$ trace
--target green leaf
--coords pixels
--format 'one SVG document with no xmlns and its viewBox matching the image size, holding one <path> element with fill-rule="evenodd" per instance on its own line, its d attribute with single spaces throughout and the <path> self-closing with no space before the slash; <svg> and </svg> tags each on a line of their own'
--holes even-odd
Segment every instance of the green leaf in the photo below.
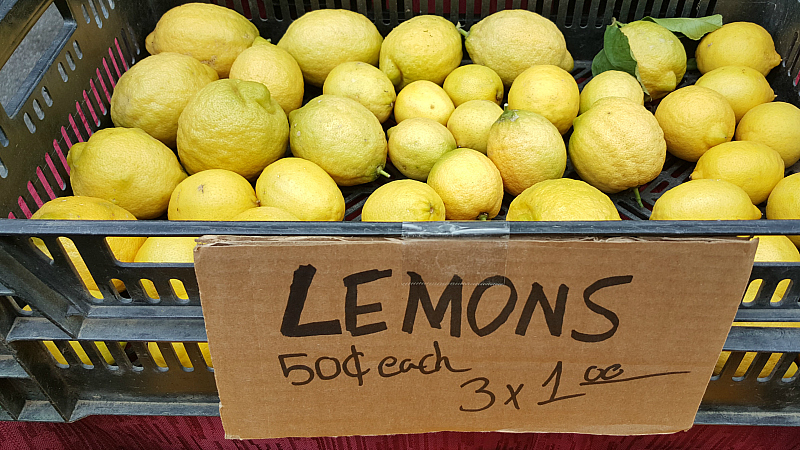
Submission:
<svg viewBox="0 0 800 450">
<path fill-rule="evenodd" d="M 625 72 L 635 77 L 639 82 L 645 94 L 650 95 L 643 85 L 639 73 L 638 64 L 630 48 L 627 36 L 620 30 L 621 24 L 614 20 L 611 25 L 607 25 L 604 35 L 604 47 L 595 57 L 592 63 L 592 72 L 593 76 L 609 70 L 616 70 Z"/>
<path fill-rule="evenodd" d="M 646 17 L 640 20 L 650 21 L 658 24 L 666 28 L 675 33 L 679 33 L 693 40 L 698 40 L 708 33 L 715 31 L 723 25 L 722 16 L 718 14 L 715 15 L 696 18 L 660 18 Z"/>
<path fill-rule="evenodd" d="M 689 58 L 687 61 L 687 71 L 691 71 L 698 70 L 696 58 Z"/>
</svg>

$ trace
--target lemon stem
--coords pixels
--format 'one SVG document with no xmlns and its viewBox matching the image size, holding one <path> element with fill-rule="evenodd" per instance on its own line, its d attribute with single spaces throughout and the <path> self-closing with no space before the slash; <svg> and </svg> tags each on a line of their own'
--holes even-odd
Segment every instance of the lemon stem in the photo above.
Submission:
<svg viewBox="0 0 800 450">
<path fill-rule="evenodd" d="M 467 37 L 468 37 L 469 32 L 460 27 L 460 23 L 457 27 L 458 32 L 463 36 L 466 38 Z"/>
<path fill-rule="evenodd" d="M 387 178 L 391 178 L 391 175 L 385 171 L 384 172 L 383 168 L 379 168 L 377 173 Z"/>
<path fill-rule="evenodd" d="M 639 207 L 644 208 L 644 206 L 641 199 L 640 193 L 638 187 L 634 187 L 632 188 L 634 195 L 634 196 Z"/>
<path fill-rule="evenodd" d="M 488 219 L 488 213 L 483 212 L 478 215 L 477 220 L 482 221 L 487 221 Z"/>
</svg>

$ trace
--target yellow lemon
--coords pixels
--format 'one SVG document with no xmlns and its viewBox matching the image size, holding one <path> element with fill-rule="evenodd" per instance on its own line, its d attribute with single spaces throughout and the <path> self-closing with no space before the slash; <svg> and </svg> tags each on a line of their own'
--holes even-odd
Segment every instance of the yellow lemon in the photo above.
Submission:
<svg viewBox="0 0 800 450">
<path fill-rule="evenodd" d="M 269 164 L 281 157 L 286 151 L 289 129 L 286 115 L 264 85 L 257 82 L 226 79 L 210 83 L 191 100 L 184 110 L 179 120 L 177 143 L 179 157 L 187 171 L 191 174 L 210 169 L 223 169 L 233 171 L 248 179 L 253 179 Z"/>
<path fill-rule="evenodd" d="M 256 183 L 256 194 L 262 207 L 272 207 L 279 208 L 290 213 L 303 221 L 342 221 L 345 213 L 345 201 L 342 193 L 332 178 L 321 168 L 313 162 L 299 158 L 283 158 L 267 167 L 259 177 Z"/>
<path fill-rule="evenodd" d="M 503 182 L 499 171 L 487 156 L 475 150 L 463 148 L 459 148 L 445 154 L 432 168 L 427 182 L 442 199 L 445 206 L 446 218 L 450 220 L 484 220 L 493 218 L 499 213 L 503 197 Z"/>
<path fill-rule="evenodd" d="M 656 119 L 644 106 L 622 97 L 608 97 L 597 101 L 590 110 L 575 119 L 573 132 L 569 141 L 568 152 L 573 165 L 582 179 L 606 193 L 614 193 L 646 183 L 654 179 L 662 170 L 666 156 L 666 144 L 663 133 Z"/>
<path fill-rule="evenodd" d="M 514 81 L 509 91 L 508 98 L 508 108 L 513 109 L 520 109 L 535 112 L 545 117 L 564 135 L 571 127 L 573 121 L 578 114 L 580 102 L 580 93 L 577 83 L 569 73 L 559 67 L 551 65 L 537 65 L 531 67 L 520 74 Z"/>
<path fill-rule="evenodd" d="M 75 195 L 101 198 L 123 208 L 140 219 L 150 219 L 158 217 L 166 211 L 171 193 L 178 184 L 187 177 L 174 153 L 161 142 L 137 128 L 106 128 L 98 131 L 91 136 L 87 142 L 74 144 L 67 155 L 67 160 L 70 167 L 70 181 Z"/>
<path fill-rule="evenodd" d="M 70 346 L 78 357 L 82 364 L 88 365 L 94 365 L 83 346 L 88 346 L 89 342 L 69 341 Z M 41 341 L 58 364 L 67 365 L 69 364 L 58 347 L 53 341 Z M 115 360 L 104 342 L 100 341 L 94 341 L 93 343 L 107 364 L 111 365 L 115 365 Z M 111 345 L 120 345 L 123 349 L 127 342 L 121 342 Z M 31 311 L 30 306 L 25 306 L 22 310 Z"/>
<path fill-rule="evenodd" d="M 800 252 L 790 239 L 785 236 L 753 236 L 759 240 L 754 262 L 800 262 Z M 748 303 L 754 300 L 762 284 L 762 280 L 756 279 L 751 281 L 745 293 L 743 302 Z M 774 303 L 779 302 L 785 294 L 790 284 L 790 280 L 782 280 L 778 284 L 772 294 L 770 301 Z"/>
<path fill-rule="evenodd" d="M 691 179 L 720 179 L 728 181 L 742 188 L 749 196 L 753 204 L 758 204 L 767 200 L 771 191 L 784 176 L 784 166 L 783 161 L 778 153 L 766 145 L 749 141 L 736 141 L 721 144 L 710 149 L 700 157 L 694 170 L 691 175 Z"/>
<path fill-rule="evenodd" d="M 609 97 L 623 97 L 639 104 L 644 104 L 644 93 L 637 79 L 628 73 L 620 71 L 610 70 L 601 73 L 591 79 L 584 87 L 580 94 L 580 101 L 579 114 L 583 114 L 591 108 L 593 104 L 602 98 Z"/>
<path fill-rule="evenodd" d="M 299 65 L 289 53 L 281 48 L 258 36 L 252 46 L 240 53 L 231 67 L 229 78 L 234 79 L 259 82 L 267 87 L 271 96 L 281 107 L 286 114 L 300 107 L 302 103 L 304 92 L 304 86 L 303 75 Z"/>
<path fill-rule="evenodd" d="M 664 27 L 655 23 L 647 21 L 635 21 L 624 26 L 620 29 L 628 39 L 631 51 L 637 62 L 637 68 L 642 83 L 652 99 L 659 99 L 675 89 L 682 79 L 686 71 L 687 57 L 682 43 L 673 33 Z"/>
<path fill-rule="evenodd" d="M 503 112 L 502 108 L 490 101 L 484 100 L 470 100 L 458 106 L 451 115 L 447 123 L 447 127 L 454 137 L 458 147 L 470 148 L 486 154 L 487 148 L 487 143 L 491 127 Z"/>
<path fill-rule="evenodd" d="M 375 25 L 365 16 L 345 9 L 320 9 L 308 12 L 292 22 L 277 45 L 291 54 L 298 63 L 307 82 L 315 86 L 322 86 L 330 71 L 343 62 L 359 61 L 377 66 L 383 40 Z"/>
<path fill-rule="evenodd" d="M 184 344 L 179 342 L 173 342 L 171 345 L 180 364 L 186 368 L 193 368 L 193 365 Z M 164 368 L 168 366 L 161 350 L 156 342 L 147 342 L 148 351 L 153 358 L 153 362 L 160 367 Z M 209 368 L 213 368 L 208 343 L 204 342 L 198 342 L 197 344 L 201 352 L 201 354 L 205 363 Z"/>
<path fill-rule="evenodd" d="M 135 256 L 134 262 L 179 263 L 194 263 L 193 251 L 196 246 L 196 237 L 148 237 Z M 152 281 L 143 278 L 141 282 L 148 296 L 154 299 L 161 298 L 164 294 L 163 292 L 159 293 Z M 174 279 L 169 282 L 175 295 L 180 299 L 189 299 L 188 295 L 182 282 Z"/>
<path fill-rule="evenodd" d="M 773 102 L 759 105 L 754 107 L 746 113 L 739 123 L 735 133 L 735 140 L 755 141 L 768 145 L 779 153 L 784 161 L 785 167 L 790 167 L 800 160 L 800 108 L 786 102 Z"/>
<path fill-rule="evenodd" d="M 212 169 L 203 171 L 188 177 L 177 186 L 171 195 L 168 211 L 168 220 L 191 220 L 224 221 L 229 220 L 245 210 L 259 206 L 254 190 L 247 180 L 234 172 L 222 169 Z"/>
<path fill-rule="evenodd" d="M 267 206 L 260 206 L 262 207 L 248 209 L 230 219 L 232 221 L 298 221 L 301 220 L 289 212 L 279 208 Z"/>
<path fill-rule="evenodd" d="M 692 162 L 696 161 L 710 148 L 733 139 L 736 123 L 735 114 L 728 101 L 720 94 L 708 88 L 697 86 L 686 86 L 670 94 L 661 101 L 655 113 L 656 118 L 664 133 L 668 151 L 679 158 Z"/>
<path fill-rule="evenodd" d="M 375 190 L 367 199 L 363 207 L 361 217 L 361 222 L 389 222 L 422 221 L 445 221 L 445 206 L 439 195 L 429 186 L 422 182 L 414 180 L 398 180 L 387 183 Z"/>
<path fill-rule="evenodd" d="M 387 150 L 387 142 L 382 126 L 374 114 L 361 104 L 349 98 L 333 95 L 322 95 L 310 101 L 301 108 L 290 113 L 290 144 L 293 155 L 312 161 L 326 171 L 339 186 L 348 186 L 365 183 L 375 180 L 383 171 L 386 162 Z"/>
<path fill-rule="evenodd" d="M 703 37 L 697 47 L 695 55 L 699 71 L 704 74 L 719 67 L 728 66 L 745 66 L 753 68 L 765 76 L 782 61 L 780 55 L 776 52 L 774 42 L 770 34 L 762 26 L 749 22 L 733 22 L 727 24 Z"/>
<path fill-rule="evenodd" d="M 449 74 L 460 65 L 462 58 L 462 45 L 461 36 L 453 23 L 441 17 L 433 15 L 420 15 L 403 22 L 391 30 L 381 47 L 379 67 L 387 75 L 399 92 L 410 83 L 420 80 L 425 80 L 441 85 Z"/>
<path fill-rule="evenodd" d="M 786 177 L 775 186 L 767 201 L 766 212 L 767 219 L 786 220 L 800 220 L 800 172 Z M 800 235 L 788 236 L 796 246 L 800 247 Z"/>
<path fill-rule="evenodd" d="M 31 219 L 48 220 L 136 220 L 135 216 L 122 208 L 102 199 L 79 196 L 69 196 L 54 199 L 46 203 L 32 215 Z M 82 258 L 77 248 L 69 238 L 58 238 L 67 256 L 76 270 L 78 276 L 92 296 L 96 298 L 103 298 L 91 273 Z M 145 237 L 107 237 L 106 241 L 115 258 L 122 262 L 132 262 L 138 250 L 145 241 Z M 34 243 L 48 258 L 53 259 L 44 242 L 37 238 L 31 238 Z M 126 286 L 120 281 L 116 280 L 112 283 L 118 292 L 124 291 Z"/>
<path fill-rule="evenodd" d="M 542 181 L 526 189 L 511 202 L 505 219 L 509 221 L 585 221 L 608 220 L 622 220 L 614 204 L 609 197 L 594 187 L 583 181 L 566 178 L 561 178 Z"/>
<path fill-rule="evenodd" d="M 747 352 L 742 359 L 735 371 L 733 376 L 738 377 L 745 376 L 748 370 L 753 363 L 757 354 L 756 352 Z M 782 353 L 772 353 L 764 367 L 758 374 L 759 378 L 767 377 L 771 374 L 780 360 Z M 714 375 L 719 375 L 730 357 L 731 352 L 727 351 L 723 351 L 720 356 L 714 370 Z M 797 362 L 792 362 L 788 370 L 784 373 L 777 373 L 772 376 L 774 377 L 790 378 L 794 377 L 798 370 Z M 732 326 L 754 326 L 756 327 L 763 326 L 763 322 L 755 323 L 735 322 Z M 780 323 L 782 327 L 794 325 L 790 323 Z"/>
<path fill-rule="evenodd" d="M 534 112 L 523 110 L 506 110 L 491 127 L 488 138 L 487 155 L 499 170 L 502 177 L 505 191 L 513 195 L 518 195 L 528 188 L 543 180 L 561 178 L 566 168 L 567 153 L 564 141 L 556 127 L 544 117 Z"/>
<path fill-rule="evenodd" d="M 348 62 L 339 65 L 330 72 L 323 86 L 323 94 L 337 95 L 350 98 L 360 103 L 373 113 L 381 123 L 385 122 L 392 113 L 396 98 L 395 87 L 385 74 L 373 65 L 361 62 Z"/>
<path fill-rule="evenodd" d="M 500 11 L 493 13 L 471 27 L 465 41 L 466 50 L 474 63 L 487 66 L 498 74 L 506 87 L 510 86 L 516 77 L 531 66 L 538 65 L 556 65 L 567 71 L 572 71 L 574 61 L 567 50 L 566 43 L 562 33 L 552 21 L 534 12 L 518 9 Z"/>
<path fill-rule="evenodd" d="M 666 191 L 654 204 L 650 220 L 755 220 L 761 217 L 761 211 L 752 204 L 746 192 L 734 184 L 724 180 L 700 179 L 686 182 Z"/>
<path fill-rule="evenodd" d="M 175 147 L 179 116 L 192 97 L 209 83 L 218 79 L 217 73 L 210 67 L 187 55 L 171 52 L 165 52 L 142 59 L 121 76 L 115 87 L 110 104 L 111 119 L 116 127 L 139 128 L 170 147 Z"/>
<path fill-rule="evenodd" d="M 217 5 L 200 3 L 189 3 L 172 8 L 160 18 L 154 30 L 146 39 L 146 49 L 152 56 L 164 52 L 176 52 L 191 56 L 214 69 L 221 79 L 227 77 L 231 66 L 236 58 L 242 51 L 251 46 L 254 40 L 259 34 L 256 26 L 234 10 Z"/>
<path fill-rule="evenodd" d="M 746 112 L 758 105 L 770 102 L 775 98 L 775 94 L 764 76 L 756 70 L 745 66 L 723 66 L 706 73 L 697 80 L 696 85 L 709 88 L 723 95 L 730 104 L 735 113 L 736 121 L 739 122 Z"/>
<path fill-rule="evenodd" d="M 431 169 L 438 159 L 447 152 L 453 150 L 457 147 L 455 138 L 445 126 L 431 119 L 418 117 L 406 120 L 388 130 L 388 153 L 393 165 L 406 176 L 415 180 L 426 181 Z"/>
<path fill-rule="evenodd" d="M 400 123 L 405 120 L 416 117 L 422 117 L 435 120 L 445 126 L 449 118 L 455 108 L 453 103 L 443 88 L 429 81 L 421 80 L 408 84 L 398 95 L 395 105 L 394 114 L 396 122 Z"/>
<path fill-rule="evenodd" d="M 498 105 L 501 105 L 504 97 L 504 88 L 502 80 L 497 73 L 488 67 L 476 64 L 470 64 L 457 68 L 450 73 L 444 81 L 443 88 L 453 102 L 456 108 L 466 102 L 473 100 L 485 100 L 493 102 Z"/>
</svg>

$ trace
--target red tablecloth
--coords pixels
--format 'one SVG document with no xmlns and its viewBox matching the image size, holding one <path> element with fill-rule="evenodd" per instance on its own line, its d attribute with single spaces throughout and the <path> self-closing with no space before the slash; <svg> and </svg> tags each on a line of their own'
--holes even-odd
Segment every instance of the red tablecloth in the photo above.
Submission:
<svg viewBox="0 0 800 450">
<path fill-rule="evenodd" d="M 800 450 L 800 428 L 766 427 L 696 426 L 687 432 L 665 435 L 619 437 L 564 434 L 456 433 L 449 432 L 409 435 L 336 438 L 284 439 L 249 441 L 225 440 L 219 418 L 199 417 L 166 417 L 94 416 L 69 424 L 13 422 L 0 422 L 0 450 L 64 450 L 68 449 L 93 450 L 111 450 L 115 449 L 136 450 L 185 449 L 244 450 L 259 449 L 282 450 L 393 450 L 408 449 L 431 450 L 545 450 L 648 450 L 675 449 L 720 450 Z"/>
</svg>

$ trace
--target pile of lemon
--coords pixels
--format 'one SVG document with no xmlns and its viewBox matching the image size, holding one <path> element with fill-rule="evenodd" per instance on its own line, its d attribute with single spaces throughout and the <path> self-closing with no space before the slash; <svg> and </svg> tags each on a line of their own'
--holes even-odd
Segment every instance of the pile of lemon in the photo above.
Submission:
<svg viewBox="0 0 800 450">
<path fill-rule="evenodd" d="M 293 22 L 276 45 L 260 37 L 256 26 L 235 11 L 220 6 L 192 3 L 173 8 L 163 15 L 145 43 L 150 54 L 119 78 L 111 102 L 111 117 L 116 127 L 99 131 L 69 150 L 70 180 L 75 196 L 53 200 L 33 216 L 37 219 L 145 219 L 243 221 L 342 221 L 346 206 L 340 187 L 368 183 L 389 175 L 388 162 L 408 179 L 385 181 L 365 201 L 361 221 L 480 220 L 497 217 L 505 194 L 513 197 L 506 220 L 621 220 L 608 194 L 634 189 L 653 180 L 663 169 L 667 152 L 696 164 L 691 180 L 664 193 L 653 206 L 651 220 L 720 219 L 759 219 L 763 215 L 755 205 L 765 202 L 767 219 L 800 219 L 800 174 L 783 176 L 800 158 L 800 108 L 778 101 L 765 77 L 781 61 L 770 34 L 754 23 L 731 22 L 703 37 L 695 54 L 701 76 L 696 84 L 677 89 L 687 70 L 687 54 L 678 36 L 655 22 L 639 21 L 621 26 L 637 62 L 639 78 L 613 69 L 595 76 L 581 91 L 571 73 L 574 63 L 561 31 L 550 20 L 527 10 L 504 10 L 486 17 L 466 31 L 439 16 L 422 15 L 403 22 L 383 38 L 369 18 L 351 11 L 332 9 L 310 11 Z M 192 239 L 161 239 L 151 246 L 129 237 L 109 242 L 121 261 L 191 261 Z M 770 241 L 791 261 L 800 258 L 789 237 Z M 563 178 L 569 157 L 580 179 Z M 321 88 L 322 95 L 303 101 L 308 87 Z M 463 65 L 462 42 L 473 64 Z M 86 287 L 99 295 L 89 276 Z"/>
<path fill-rule="evenodd" d="M 341 187 L 368 183 L 388 176 L 387 161 L 406 178 L 382 183 L 365 201 L 361 221 L 488 220 L 498 215 L 505 195 L 514 196 L 505 219 L 526 221 L 621 220 L 610 194 L 637 188 L 655 179 L 663 169 L 667 153 L 696 164 L 691 180 L 663 193 L 652 208 L 651 220 L 753 220 L 763 216 L 757 205 L 766 202 L 766 219 L 800 219 L 800 174 L 785 176 L 800 158 L 800 108 L 777 101 L 765 76 L 782 61 L 768 32 L 754 23 L 731 22 L 704 36 L 694 53 L 701 76 L 695 84 L 677 89 L 687 71 L 687 54 L 678 36 L 655 22 L 637 21 L 620 27 L 637 62 L 636 77 L 614 69 L 596 75 L 581 91 L 571 73 L 575 65 L 562 34 L 552 21 L 527 10 L 504 10 L 486 17 L 466 31 L 439 16 L 422 15 L 403 22 L 383 38 L 369 18 L 351 11 L 330 9 L 309 12 L 294 21 L 276 45 L 260 37 L 256 26 L 235 11 L 214 5 L 191 3 L 168 10 L 145 41 L 149 55 L 118 79 L 109 110 L 116 128 L 101 130 L 69 150 L 70 181 L 75 195 L 51 200 L 32 216 L 36 219 L 97 220 L 153 219 L 235 221 L 343 221 L 346 211 Z M 111 251 L 122 262 L 193 262 L 194 237 L 107 238 Z M 761 237 L 756 261 L 800 261 L 800 236 Z M 90 294 L 103 298 L 73 243 L 63 239 L 63 245 Z M 181 283 L 173 280 L 171 293 L 160 292 L 149 282 L 141 286 L 153 300 L 163 295 L 188 298 Z M 563 178 L 569 157 L 580 179 Z M 323 94 L 304 101 L 309 86 Z M 473 64 L 463 65 L 462 41 Z M 189 360 L 184 349 L 175 348 L 183 365 Z M 787 288 L 782 285 L 774 294 L 782 298 Z M 34 242 L 50 257 L 42 241 Z"/>
</svg>

